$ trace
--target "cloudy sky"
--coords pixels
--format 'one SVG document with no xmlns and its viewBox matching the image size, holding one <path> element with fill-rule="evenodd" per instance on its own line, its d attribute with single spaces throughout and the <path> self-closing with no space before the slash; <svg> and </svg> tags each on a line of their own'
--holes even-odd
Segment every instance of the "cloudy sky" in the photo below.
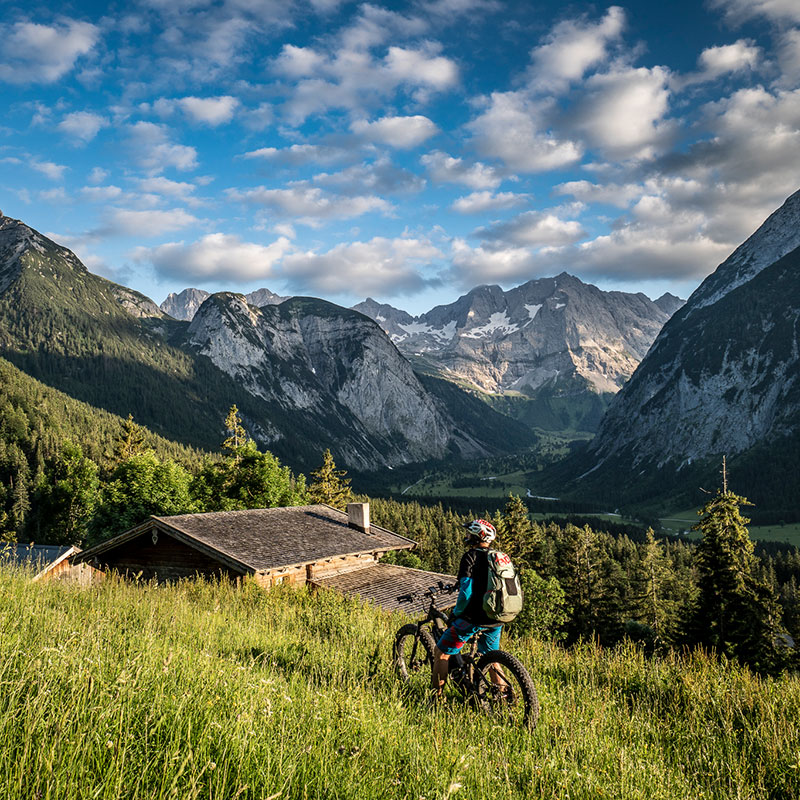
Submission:
<svg viewBox="0 0 800 800">
<path fill-rule="evenodd" d="M 484 282 L 509 286 L 565 271 L 607 289 L 685 296 L 800 185 L 800 2 L 796 0 L 638 0 L 616 5 L 527 0 L 413 0 L 403 3 L 361 3 L 344 0 L 141 0 L 124 3 L 17 3 L 0 0 L 0 208 L 74 249 L 90 269 L 141 291 L 157 301 L 188 286 L 246 291 L 264 286 L 281 293 L 314 294 L 348 305 L 368 295 L 418 313 Z"/>
</svg>

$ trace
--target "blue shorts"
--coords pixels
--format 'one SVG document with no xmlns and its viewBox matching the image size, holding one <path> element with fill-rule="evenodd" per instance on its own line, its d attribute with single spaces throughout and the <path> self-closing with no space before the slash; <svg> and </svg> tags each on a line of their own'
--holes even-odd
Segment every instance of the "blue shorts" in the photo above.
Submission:
<svg viewBox="0 0 800 800">
<path fill-rule="evenodd" d="M 437 642 L 437 646 L 441 652 L 450 655 L 454 655 L 460 652 L 464 644 L 476 634 L 479 634 L 478 645 L 478 652 L 482 654 L 499 649 L 502 625 L 494 626 L 485 626 L 475 625 L 465 619 L 457 618 L 451 624 Z"/>
</svg>

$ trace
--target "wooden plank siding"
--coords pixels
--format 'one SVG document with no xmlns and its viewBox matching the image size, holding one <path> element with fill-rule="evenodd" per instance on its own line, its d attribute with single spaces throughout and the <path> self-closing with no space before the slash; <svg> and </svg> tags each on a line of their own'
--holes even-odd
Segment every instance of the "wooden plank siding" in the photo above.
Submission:
<svg viewBox="0 0 800 800">
<path fill-rule="evenodd" d="M 152 532 L 148 531 L 135 538 L 127 541 L 103 555 L 99 561 L 99 568 L 105 571 L 112 570 L 129 577 L 137 576 L 144 580 L 154 579 L 163 582 L 199 576 L 212 578 L 219 577 L 238 578 L 243 574 L 232 569 L 202 552 L 179 541 L 162 531 L 156 531 L 157 536 L 154 544 Z"/>
</svg>

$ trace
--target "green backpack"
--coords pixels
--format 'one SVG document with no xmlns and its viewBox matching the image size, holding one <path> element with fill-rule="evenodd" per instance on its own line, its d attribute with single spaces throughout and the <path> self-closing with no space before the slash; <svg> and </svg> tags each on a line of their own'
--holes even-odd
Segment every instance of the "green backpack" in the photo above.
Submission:
<svg viewBox="0 0 800 800">
<path fill-rule="evenodd" d="M 487 590 L 483 600 L 483 609 L 488 617 L 498 622 L 506 623 L 512 621 L 521 611 L 523 603 L 523 593 L 518 574 L 511 560 L 505 553 L 495 550 L 489 550 L 487 554 L 488 570 Z"/>
</svg>

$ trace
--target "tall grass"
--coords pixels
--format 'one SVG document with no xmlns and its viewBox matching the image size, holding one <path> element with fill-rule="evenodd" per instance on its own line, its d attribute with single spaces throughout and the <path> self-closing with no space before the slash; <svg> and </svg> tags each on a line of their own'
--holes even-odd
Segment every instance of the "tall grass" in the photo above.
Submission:
<svg viewBox="0 0 800 800">
<path fill-rule="evenodd" d="M 541 642 L 514 643 L 514 650 L 530 668 L 541 697 L 542 715 L 535 733 L 503 728 L 457 703 L 444 710 L 430 710 L 422 698 L 405 694 L 393 674 L 389 656 L 391 639 L 402 620 L 331 594 L 188 582 L 167 588 L 113 581 L 91 589 L 30 582 L 24 574 L 1 572 L 0 577 L 0 796 L 9 800 L 61 798 L 223 799 L 232 798 L 517 798 L 800 798 L 800 678 L 760 679 L 745 670 L 699 656 L 652 661 L 633 648 L 608 651 L 593 646 L 567 651 Z"/>
</svg>

